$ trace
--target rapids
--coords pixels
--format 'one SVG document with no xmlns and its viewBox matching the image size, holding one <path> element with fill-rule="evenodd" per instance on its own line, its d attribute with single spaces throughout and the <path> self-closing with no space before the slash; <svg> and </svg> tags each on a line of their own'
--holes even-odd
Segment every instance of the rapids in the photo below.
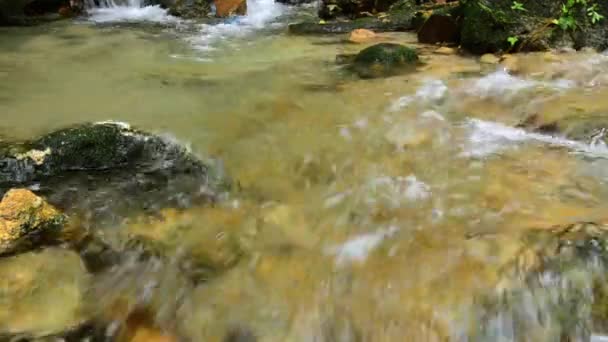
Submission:
<svg viewBox="0 0 608 342">
<path fill-rule="evenodd" d="M 364 46 L 345 43 L 343 36 L 311 37 L 288 36 L 284 26 L 295 16 L 310 16 L 311 8 L 287 8 L 270 0 L 249 0 L 249 15 L 220 22 L 190 22 L 169 16 L 164 9 L 133 0 L 123 4 L 112 0 L 89 5 L 90 17 L 74 22 L 60 22 L 37 27 L 0 29 L 0 142 L 29 138 L 76 123 L 115 120 L 173 137 L 199 155 L 222 159 L 225 171 L 239 186 L 213 206 L 160 210 L 155 218 L 135 216 L 116 227 L 96 227 L 90 216 L 72 216 L 73 222 L 103 233 L 109 244 L 127 247 L 134 236 L 167 245 L 163 259 L 133 248 L 122 263 L 100 273 L 81 276 L 71 257 L 45 260 L 54 266 L 34 276 L 24 272 L 19 281 L 35 283 L 37 289 L 69 282 L 68 293 L 20 293 L 19 299 L 0 303 L 0 332 L 27 326 L 43 336 L 62 329 L 62 320 L 82 322 L 102 316 L 104 333 L 109 335 L 135 311 L 145 307 L 147 322 L 169 336 L 194 341 L 607 341 L 606 304 L 593 288 L 605 286 L 605 260 L 591 256 L 578 260 L 575 268 L 561 263 L 538 271 L 530 250 L 544 254 L 542 247 L 530 247 L 524 237 L 557 225 L 603 220 L 608 202 L 608 149 L 600 139 L 582 141 L 558 132 L 535 131 L 518 125 L 534 114 L 551 122 L 575 114 L 584 117 L 608 112 L 608 55 L 591 51 L 520 54 L 516 70 L 506 71 L 503 65 L 481 64 L 475 56 L 436 54 L 436 46 L 420 45 L 412 33 L 384 33 L 380 40 L 417 46 L 424 64 L 414 73 L 382 79 L 360 80 L 335 63 L 336 54 L 357 52 Z M 179 257 L 190 252 L 202 253 L 216 268 L 193 281 L 185 276 Z M 0 272 L 16 273 L 18 260 L 0 261 Z M 72 307 L 80 300 L 82 308 L 68 313 L 63 308 Z M 37 260 L 23 259 L 42 270 Z M 52 273 L 66 267 L 59 278 Z"/>
</svg>

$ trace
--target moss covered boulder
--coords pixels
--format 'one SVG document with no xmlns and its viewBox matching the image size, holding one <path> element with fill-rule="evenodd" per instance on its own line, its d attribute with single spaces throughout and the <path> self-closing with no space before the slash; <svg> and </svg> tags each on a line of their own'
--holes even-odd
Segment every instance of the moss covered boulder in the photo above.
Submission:
<svg viewBox="0 0 608 342">
<path fill-rule="evenodd" d="M 370 78 L 383 77 L 395 75 L 404 71 L 411 70 L 418 64 L 418 55 L 415 49 L 402 45 L 390 43 L 380 43 L 367 48 L 359 52 L 353 61 L 352 68 L 361 78 Z"/>
<path fill-rule="evenodd" d="M 220 165 L 213 161 L 200 159 L 173 138 L 144 132 L 122 123 L 104 122 L 77 125 L 56 131 L 30 141 L 4 143 L 0 148 L 0 194 L 12 187 L 28 186 L 45 195 L 49 202 L 70 213 L 82 214 L 93 222 L 101 222 L 106 219 L 117 222 L 121 216 L 136 214 L 142 210 L 156 211 L 164 207 L 186 207 L 196 202 L 213 200 L 228 189 L 229 183 L 223 176 Z"/>
<path fill-rule="evenodd" d="M 34 247 L 37 240 L 58 236 L 65 218 L 60 212 L 30 191 L 23 189 L 15 189 L 7 192 L 0 203 L 0 255 L 11 253 L 29 248 Z"/>
<path fill-rule="evenodd" d="M 461 32 L 461 43 L 463 47 L 475 53 L 481 54 L 490 52 L 505 51 L 512 49 L 520 51 L 530 51 L 545 50 L 552 47 L 567 46 L 578 48 L 587 46 L 602 50 L 608 47 L 608 24 L 604 18 L 596 22 L 592 22 L 587 10 L 592 6 L 601 15 L 608 16 L 608 4 L 603 1 L 586 1 L 587 5 L 578 2 L 568 9 L 567 14 L 563 10 L 564 1 L 544 0 L 521 0 L 517 6 L 510 0 L 467 0 L 462 2 L 461 12 L 463 17 L 463 24 Z M 564 20 L 570 21 L 572 25 L 566 27 Z"/>
</svg>

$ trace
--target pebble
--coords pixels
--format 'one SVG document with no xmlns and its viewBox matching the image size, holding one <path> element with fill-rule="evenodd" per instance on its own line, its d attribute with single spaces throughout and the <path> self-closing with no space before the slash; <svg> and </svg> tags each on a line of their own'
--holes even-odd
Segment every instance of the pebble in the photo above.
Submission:
<svg viewBox="0 0 608 342">
<path fill-rule="evenodd" d="M 372 40 L 376 37 L 376 35 L 373 31 L 365 29 L 356 29 L 351 32 L 349 36 L 348 41 L 354 43 L 363 43 L 368 42 Z"/>
<path fill-rule="evenodd" d="M 480 57 L 480 63 L 485 64 L 497 64 L 500 62 L 499 58 L 492 54 L 485 54 Z"/>
</svg>

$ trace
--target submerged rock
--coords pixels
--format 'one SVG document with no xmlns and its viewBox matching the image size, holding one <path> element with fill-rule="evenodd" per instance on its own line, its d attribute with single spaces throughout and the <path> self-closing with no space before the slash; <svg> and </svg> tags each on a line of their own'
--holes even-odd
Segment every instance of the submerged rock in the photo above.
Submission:
<svg viewBox="0 0 608 342">
<path fill-rule="evenodd" d="M 37 240 L 48 238 L 52 236 L 57 236 L 65 219 L 63 215 L 53 207 L 37 196 L 28 190 L 22 189 L 15 189 L 7 192 L 0 203 L 0 255 L 14 252 L 33 247 Z"/>
<path fill-rule="evenodd" d="M 477 319 L 481 322 L 479 331 L 474 336 L 482 339 L 494 336 L 499 332 L 501 324 L 511 324 L 519 328 L 513 331 L 515 340 L 523 340 L 532 334 L 536 340 L 550 341 L 563 340 L 571 341 L 580 340 L 588 340 L 592 332 L 606 332 L 608 318 L 608 307 L 605 306 L 608 287 L 605 281 L 605 275 L 608 270 L 608 226 L 601 222 L 580 222 L 532 230 L 523 235 L 524 246 L 513 260 L 503 268 L 503 274 L 494 294 L 488 296 L 481 303 L 483 307 Z"/>
<path fill-rule="evenodd" d="M 418 62 L 418 57 L 417 52 L 413 49 L 402 45 L 390 43 L 380 43 L 367 48 L 361 51 L 355 58 L 353 64 L 353 69 L 360 77 L 365 78 L 383 77 L 397 74 L 405 69 L 416 66 Z"/>
<path fill-rule="evenodd" d="M 88 277 L 79 257 L 76 253 L 57 248 L 52 248 L 37 252 L 32 252 L 0 259 L 0 317 L 0 335 L 34 337 L 52 335 L 73 329 L 81 324 L 86 318 L 86 313 L 84 309 L 84 297 L 88 281 Z"/>
<path fill-rule="evenodd" d="M 204 162 L 172 139 L 143 132 L 124 124 L 108 122 L 106 123 L 83 124 L 56 131 L 34 140 L 0 146 L 0 193 L 14 186 L 30 186 L 46 196 L 49 202 L 67 211 L 81 214 L 92 221 L 117 221 L 121 216 L 133 214 L 139 211 L 155 211 L 166 206 L 179 207 L 188 206 L 197 201 L 207 201 L 215 199 L 228 185 L 220 174 L 219 170 L 212 167 L 210 162 Z"/>
</svg>

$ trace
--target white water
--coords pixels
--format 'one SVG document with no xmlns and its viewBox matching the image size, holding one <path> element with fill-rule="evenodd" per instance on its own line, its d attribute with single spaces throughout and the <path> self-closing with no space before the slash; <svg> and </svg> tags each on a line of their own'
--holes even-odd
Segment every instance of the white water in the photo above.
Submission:
<svg viewBox="0 0 608 342">
<path fill-rule="evenodd" d="M 250 34 L 271 24 L 274 20 L 285 12 L 286 6 L 277 3 L 273 0 L 247 0 L 247 15 L 230 18 L 223 23 L 213 25 L 205 24 L 200 25 L 198 34 L 187 39 L 197 50 L 204 51 L 214 50 L 214 46 L 220 41 L 229 38 L 239 38 L 248 36 Z"/>
<path fill-rule="evenodd" d="M 92 0 L 86 0 L 87 10 L 90 16 L 89 20 L 98 23 L 121 22 L 154 22 L 167 23 L 179 20 L 172 16 L 168 15 L 167 10 L 163 9 L 159 6 L 146 6 L 145 0 L 126 0 L 122 1 L 108 0 L 99 0 L 99 6 Z"/>
<path fill-rule="evenodd" d="M 494 154 L 502 150 L 515 147 L 519 144 L 526 142 L 533 142 L 566 148 L 574 152 L 597 157 L 608 158 L 608 149 L 604 144 L 599 141 L 592 144 L 588 144 L 560 137 L 528 132 L 522 129 L 510 127 L 499 123 L 486 121 L 477 119 L 470 119 L 465 124 L 465 128 L 469 129 L 469 135 L 467 143 L 465 144 L 462 156 L 467 157 L 483 157 Z"/>
<path fill-rule="evenodd" d="M 226 39 L 246 37 L 253 32 L 272 25 L 273 21 L 285 12 L 287 7 L 272 0 L 247 0 L 247 15 L 228 18 L 223 23 L 213 24 L 198 24 L 191 22 L 199 32 L 185 39 L 196 49 L 200 51 L 214 50 L 216 45 L 221 41 Z M 167 11 L 159 6 L 146 6 L 145 0 L 99 0 L 97 5 L 93 0 L 86 0 L 87 8 L 90 15 L 89 20 L 98 23 L 123 22 L 136 22 L 185 23 L 177 18 L 169 15 Z M 171 55 L 175 58 L 186 58 L 204 62 L 211 60 L 197 56 Z"/>
</svg>

